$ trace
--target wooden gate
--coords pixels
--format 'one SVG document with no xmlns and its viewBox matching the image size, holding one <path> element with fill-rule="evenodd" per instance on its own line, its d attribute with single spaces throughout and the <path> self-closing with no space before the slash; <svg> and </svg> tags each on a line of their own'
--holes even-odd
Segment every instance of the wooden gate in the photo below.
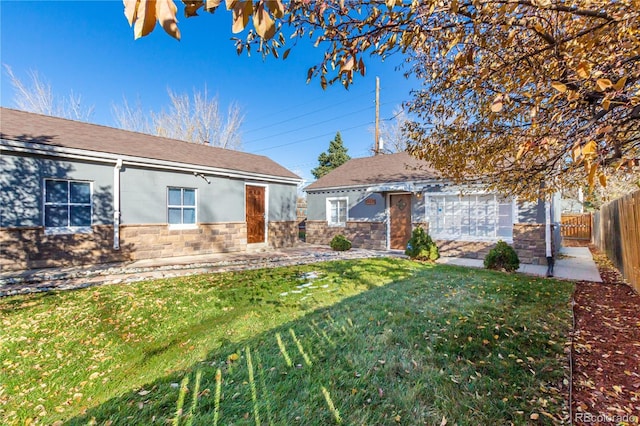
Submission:
<svg viewBox="0 0 640 426">
<path fill-rule="evenodd" d="M 563 214 L 561 217 L 561 234 L 563 238 L 581 240 L 591 240 L 591 216 L 590 212 L 585 214 Z"/>
</svg>

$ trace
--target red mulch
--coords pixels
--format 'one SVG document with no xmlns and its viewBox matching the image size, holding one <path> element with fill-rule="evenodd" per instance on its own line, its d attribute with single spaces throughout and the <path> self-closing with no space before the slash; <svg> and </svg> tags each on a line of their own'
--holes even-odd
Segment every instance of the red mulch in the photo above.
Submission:
<svg viewBox="0 0 640 426">
<path fill-rule="evenodd" d="M 640 296 L 624 280 L 620 273 L 606 257 L 595 249 L 590 247 L 604 283 L 584 282 L 577 282 L 574 298 L 575 330 L 573 340 L 573 379 L 572 406 L 574 425 L 629 425 L 640 424 Z"/>
</svg>

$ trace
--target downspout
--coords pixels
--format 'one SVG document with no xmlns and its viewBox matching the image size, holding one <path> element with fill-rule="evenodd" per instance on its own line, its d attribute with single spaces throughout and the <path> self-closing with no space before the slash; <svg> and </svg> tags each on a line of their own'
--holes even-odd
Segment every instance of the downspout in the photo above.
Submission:
<svg viewBox="0 0 640 426">
<path fill-rule="evenodd" d="M 119 236 L 120 218 L 121 213 L 120 210 L 120 172 L 123 164 L 122 159 L 118 159 L 114 167 L 113 186 L 113 208 L 114 214 L 113 219 L 114 233 L 113 250 L 120 250 L 120 234 Z"/>
<path fill-rule="evenodd" d="M 553 277 L 554 260 L 552 252 L 551 226 L 551 203 L 547 200 L 547 196 L 545 196 L 545 236 L 546 256 L 548 267 L 546 275 L 548 277 Z"/>
</svg>

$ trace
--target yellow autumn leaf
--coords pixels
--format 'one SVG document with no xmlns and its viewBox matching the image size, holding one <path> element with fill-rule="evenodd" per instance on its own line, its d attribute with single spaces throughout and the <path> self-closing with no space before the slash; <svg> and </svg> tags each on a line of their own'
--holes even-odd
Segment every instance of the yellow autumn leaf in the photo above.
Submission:
<svg viewBox="0 0 640 426">
<path fill-rule="evenodd" d="M 610 99 L 606 98 L 602 100 L 602 106 L 605 111 L 608 111 L 610 107 L 610 103 L 611 103 Z"/>
<path fill-rule="evenodd" d="M 491 106 L 491 111 L 496 113 L 501 111 L 503 108 L 503 96 L 499 93 L 494 99 Z"/>
<path fill-rule="evenodd" d="M 596 163 L 590 164 L 589 162 L 588 182 L 589 188 L 593 188 L 593 187 L 595 183 L 595 176 L 598 168 L 598 164 Z"/>
<path fill-rule="evenodd" d="M 567 94 L 567 99 L 570 103 L 571 102 L 578 100 L 580 97 L 579 93 L 575 91 L 571 90 L 569 90 Z"/>
<path fill-rule="evenodd" d="M 228 360 L 234 362 L 232 361 L 237 361 L 239 359 L 239 355 L 236 353 L 234 353 L 228 356 Z"/>
<path fill-rule="evenodd" d="M 614 385 L 613 388 L 615 392 L 619 394 L 622 393 L 622 387 L 617 385 Z"/>
<path fill-rule="evenodd" d="M 582 156 L 582 149 L 580 145 L 576 145 L 573 147 L 572 154 L 572 158 L 574 162 L 577 162 Z"/>
<path fill-rule="evenodd" d="M 133 25 L 137 12 L 138 0 L 123 0 L 124 6 L 124 13 L 130 26 Z"/>
<path fill-rule="evenodd" d="M 557 81 L 553 81 L 552 83 L 552 87 L 558 91 L 562 93 L 566 92 L 567 90 L 567 86 L 561 82 Z"/>
<path fill-rule="evenodd" d="M 605 174 L 601 173 L 599 175 L 599 180 L 600 184 L 602 187 L 606 187 L 607 185 L 607 179 Z M 615 386 L 614 387 L 615 389 Z"/>
<path fill-rule="evenodd" d="M 233 1 L 231 2 L 227 1 L 227 7 L 229 8 L 231 4 L 232 12 L 232 32 L 237 33 L 242 32 L 248 24 L 249 20 L 253 13 L 253 1 Z"/>
<path fill-rule="evenodd" d="M 533 413 L 530 415 L 530 419 L 533 420 L 537 420 L 539 418 L 539 414 L 537 413 Z"/>
<path fill-rule="evenodd" d="M 596 82 L 596 86 L 599 91 L 604 91 L 609 88 L 612 87 L 612 83 L 611 80 L 607 79 L 598 79 Z"/>
<path fill-rule="evenodd" d="M 157 19 L 167 34 L 170 35 L 179 41 L 181 36 L 177 24 L 176 16 L 177 8 L 173 0 L 156 0 L 156 13 Z"/>
<path fill-rule="evenodd" d="M 275 18 L 279 19 L 283 17 L 284 15 L 284 11 L 285 11 L 283 3 L 279 0 L 267 0 L 265 3 Z"/>
<path fill-rule="evenodd" d="M 156 19 L 156 15 L 155 0 L 143 0 L 138 3 L 136 13 L 134 17 L 134 35 L 135 39 L 146 36 L 155 29 Z"/>
<path fill-rule="evenodd" d="M 582 148 L 582 153 L 585 157 L 589 157 L 595 155 L 597 150 L 597 145 L 595 141 L 591 140 Z"/>
<path fill-rule="evenodd" d="M 257 33 L 264 39 L 267 40 L 271 39 L 275 34 L 275 23 L 267 11 L 262 4 L 258 8 L 253 15 L 253 23 Z"/>
<path fill-rule="evenodd" d="M 627 77 L 625 76 L 621 78 L 613 85 L 613 88 L 617 91 L 619 91 L 623 89 L 626 83 L 627 79 Z"/>
<path fill-rule="evenodd" d="M 581 62 L 578 66 L 576 72 L 579 78 L 584 79 L 588 78 L 590 75 L 591 71 L 591 67 L 589 63 L 587 62 Z"/>
</svg>

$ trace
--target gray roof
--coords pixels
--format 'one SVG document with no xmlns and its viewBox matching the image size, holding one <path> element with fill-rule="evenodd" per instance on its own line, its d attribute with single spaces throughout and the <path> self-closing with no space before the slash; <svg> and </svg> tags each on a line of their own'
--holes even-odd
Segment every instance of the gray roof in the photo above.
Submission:
<svg viewBox="0 0 640 426">
<path fill-rule="evenodd" d="M 332 188 L 351 187 L 371 185 L 377 185 L 385 183 L 427 181 L 437 180 L 439 176 L 438 172 L 431 168 L 423 161 L 411 156 L 405 152 L 391 154 L 384 154 L 361 158 L 352 159 L 327 174 L 305 188 L 306 191 Z"/>
<path fill-rule="evenodd" d="M 56 147 L 79 149 L 97 152 L 181 163 L 191 165 L 217 168 L 271 176 L 299 179 L 297 175 L 267 157 L 243 152 L 176 140 L 93 124 L 37 114 L 0 107 L 0 139 L 26 143 L 43 144 Z"/>
</svg>

